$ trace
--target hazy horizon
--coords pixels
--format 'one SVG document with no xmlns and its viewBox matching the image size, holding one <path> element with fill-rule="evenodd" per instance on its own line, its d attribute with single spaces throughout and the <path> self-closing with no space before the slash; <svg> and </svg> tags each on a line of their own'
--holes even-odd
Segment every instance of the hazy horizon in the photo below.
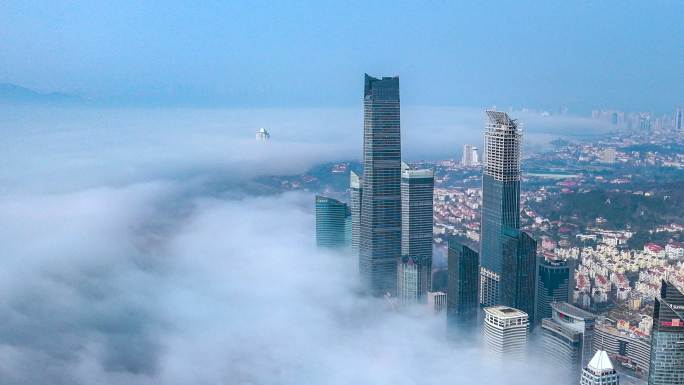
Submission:
<svg viewBox="0 0 684 385">
<path fill-rule="evenodd" d="M 0 4 L 0 49 L 4 53 L 0 71 L 0 83 L 11 83 L 39 91 L 72 94 L 96 103 L 132 106 L 168 105 L 238 107 L 350 107 L 360 102 L 363 72 L 378 76 L 400 75 L 401 95 L 404 105 L 461 106 L 478 108 L 491 105 L 535 108 L 554 112 L 567 107 L 572 114 L 585 115 L 592 109 L 613 109 L 670 113 L 684 102 L 684 50 L 680 50 L 684 27 L 677 2 L 654 1 L 645 6 L 617 1 L 572 3 L 501 2 L 487 6 L 460 3 L 398 4 L 391 2 L 306 2 L 299 4 L 263 2 L 210 3 L 198 8 L 182 2 L 114 4 L 78 1 L 25 2 L 7 1 Z"/>
</svg>

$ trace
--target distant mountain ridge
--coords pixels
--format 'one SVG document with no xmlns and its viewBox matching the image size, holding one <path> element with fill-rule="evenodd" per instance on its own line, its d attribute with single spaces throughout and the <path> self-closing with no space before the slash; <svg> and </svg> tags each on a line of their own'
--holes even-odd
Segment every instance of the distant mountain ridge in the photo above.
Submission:
<svg viewBox="0 0 684 385">
<path fill-rule="evenodd" d="M 8 83 L 0 83 L 0 102 L 11 103 L 65 103 L 78 101 L 81 99 L 79 96 L 57 92 L 43 93 L 14 84 Z"/>
</svg>

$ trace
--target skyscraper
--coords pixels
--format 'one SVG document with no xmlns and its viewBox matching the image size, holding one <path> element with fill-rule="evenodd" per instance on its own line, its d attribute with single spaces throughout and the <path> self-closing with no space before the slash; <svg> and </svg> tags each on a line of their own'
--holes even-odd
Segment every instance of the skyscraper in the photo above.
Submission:
<svg viewBox="0 0 684 385">
<path fill-rule="evenodd" d="M 483 306 L 490 306 L 500 304 L 499 300 L 501 279 L 504 272 L 503 240 L 505 228 L 518 229 L 520 225 L 520 164 L 522 132 L 515 120 L 510 119 L 507 113 L 487 110 L 486 114 L 485 145 L 483 176 L 483 191 L 481 241 L 481 250 L 480 301 Z"/>
<path fill-rule="evenodd" d="M 504 228 L 502 238 L 502 251 L 503 255 L 501 267 L 502 267 L 499 285 L 500 286 L 498 304 L 513 307 L 524 312 L 529 316 L 530 320 L 534 320 L 535 302 L 536 260 L 536 242 L 526 233 L 516 229 Z M 532 322 L 529 327 L 533 328 L 535 326 Z"/>
<path fill-rule="evenodd" d="M 505 306 L 496 306 L 484 308 L 485 315 L 484 340 L 486 351 L 502 359 L 519 359 L 524 357 L 526 351 L 529 331 L 528 328 L 529 319 L 527 314 L 519 310 Z"/>
<path fill-rule="evenodd" d="M 270 140 L 270 133 L 264 128 L 260 128 L 256 133 L 256 140 L 260 142 L 266 142 Z"/>
<path fill-rule="evenodd" d="M 619 385 L 619 377 L 610 360 L 606 352 L 602 350 L 598 350 L 594 356 L 585 368 L 583 368 L 580 381 L 580 385 Z"/>
<path fill-rule="evenodd" d="M 473 150 L 473 146 L 469 144 L 465 144 L 463 147 L 462 164 L 465 166 L 472 166 L 473 162 L 472 158 Z"/>
<path fill-rule="evenodd" d="M 668 280 L 662 280 L 660 294 L 655 300 L 653 314 L 653 326 L 651 334 L 651 352 L 648 385 L 684 385 L 684 294 Z"/>
<path fill-rule="evenodd" d="M 438 290 L 437 292 L 428 292 L 427 299 L 428 309 L 433 311 L 434 314 L 438 314 L 442 312 L 446 308 L 447 302 L 447 294 Z"/>
<path fill-rule="evenodd" d="M 364 136 L 363 169 L 359 248 L 359 268 L 362 282 L 372 295 L 378 296 L 387 293 L 396 294 L 397 263 L 401 254 L 401 158 L 399 77 L 374 78 L 366 74 L 364 90 Z"/>
<path fill-rule="evenodd" d="M 476 325 L 477 319 L 477 313 L 479 306 L 478 296 L 479 272 L 479 257 L 477 252 L 453 239 L 449 239 L 448 244 L 448 284 L 447 307 L 447 319 L 450 329 L 455 330 L 469 329 Z"/>
<path fill-rule="evenodd" d="M 419 301 L 420 271 L 419 261 L 417 257 L 412 257 L 403 255 L 398 266 L 398 274 L 397 278 L 398 282 L 397 295 L 401 304 L 406 305 L 417 303 Z"/>
<path fill-rule="evenodd" d="M 683 126 L 683 115 L 682 108 L 677 108 L 675 113 L 675 117 L 674 126 L 676 130 L 681 130 Z"/>
<path fill-rule="evenodd" d="M 594 338 L 595 322 L 596 317 L 592 314 L 565 302 L 551 303 L 552 311 L 552 317 L 543 319 L 541 325 L 541 335 L 544 357 L 555 366 L 566 369 L 570 373 L 578 373 L 582 367 L 586 365 L 592 354 L 592 347 Z"/>
<path fill-rule="evenodd" d="M 480 162 L 480 158 L 477 153 L 477 148 L 471 144 L 463 144 L 463 157 L 461 163 L 465 166 L 474 166 Z"/>
<path fill-rule="evenodd" d="M 337 248 L 347 246 L 349 237 L 347 233 L 349 228 L 350 212 L 347 204 L 332 198 L 317 195 L 315 198 L 316 224 L 316 239 L 318 247 Z"/>
<path fill-rule="evenodd" d="M 471 166 L 475 165 L 479 163 L 478 148 L 470 144 L 465 144 L 463 150 L 462 164 L 465 166 Z"/>
<path fill-rule="evenodd" d="M 359 249 L 360 235 L 361 202 L 362 198 L 362 192 L 361 179 L 355 172 L 351 171 L 350 174 L 350 203 L 349 203 L 351 214 L 351 244 L 353 253 L 358 256 Z"/>
<path fill-rule="evenodd" d="M 401 250 L 402 258 L 410 257 L 417 265 L 418 275 L 418 301 L 425 303 L 427 293 L 431 288 L 432 264 L 433 232 L 433 201 L 434 179 L 433 170 L 420 170 L 412 169 L 402 161 L 401 188 Z M 402 284 L 400 280 L 397 284 L 401 288 Z"/>
<path fill-rule="evenodd" d="M 574 287 L 574 263 L 570 260 L 564 260 L 548 258 L 542 256 L 538 258 L 537 271 L 537 288 L 535 297 L 536 301 L 535 312 L 535 324 L 539 325 L 542 319 L 552 317 L 551 303 L 556 302 L 566 302 L 570 301 L 572 290 Z"/>
</svg>

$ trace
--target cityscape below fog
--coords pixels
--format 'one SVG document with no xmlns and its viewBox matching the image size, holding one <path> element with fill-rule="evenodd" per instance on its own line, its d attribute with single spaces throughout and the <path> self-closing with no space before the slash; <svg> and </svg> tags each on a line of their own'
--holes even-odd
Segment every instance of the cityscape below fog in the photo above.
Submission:
<svg viewBox="0 0 684 385">
<path fill-rule="evenodd" d="M 169 1 L 2 0 L 0 12 L 0 385 L 684 385 L 684 2 L 670 1 L 329 1 Z"/>
<path fill-rule="evenodd" d="M 523 152 L 524 124 L 514 118 L 516 112 L 484 111 L 483 142 L 468 144 L 454 151 L 454 158 L 405 162 L 401 160 L 399 78 L 365 76 L 364 111 L 363 160 L 323 164 L 304 174 L 261 178 L 261 182 L 285 190 L 315 191 L 316 238 L 318 246 L 358 260 L 358 271 L 367 295 L 384 297 L 388 311 L 401 312 L 418 307 L 445 320 L 445 338 L 455 344 L 475 343 L 484 347 L 490 360 L 503 364 L 535 356 L 547 365 L 566 369 L 566 384 L 680 384 L 684 379 L 684 239 L 680 239 L 684 225 L 684 134 L 681 107 L 671 115 L 595 110 L 590 118 L 610 125 L 611 131 L 588 138 L 559 137 L 551 142 L 551 150 Z M 262 127 L 255 138 L 267 146 L 272 134 Z"/>
</svg>

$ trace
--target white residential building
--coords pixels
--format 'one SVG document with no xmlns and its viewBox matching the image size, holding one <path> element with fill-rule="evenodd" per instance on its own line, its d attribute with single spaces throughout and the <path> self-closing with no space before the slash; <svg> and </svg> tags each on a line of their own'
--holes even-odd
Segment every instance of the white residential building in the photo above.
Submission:
<svg viewBox="0 0 684 385">
<path fill-rule="evenodd" d="M 506 360 L 511 359 L 519 359 L 524 357 L 527 345 L 529 329 L 529 318 L 527 313 L 507 306 L 494 306 L 483 309 L 485 313 L 484 326 L 484 340 L 487 351 L 494 355 Z"/>
</svg>

